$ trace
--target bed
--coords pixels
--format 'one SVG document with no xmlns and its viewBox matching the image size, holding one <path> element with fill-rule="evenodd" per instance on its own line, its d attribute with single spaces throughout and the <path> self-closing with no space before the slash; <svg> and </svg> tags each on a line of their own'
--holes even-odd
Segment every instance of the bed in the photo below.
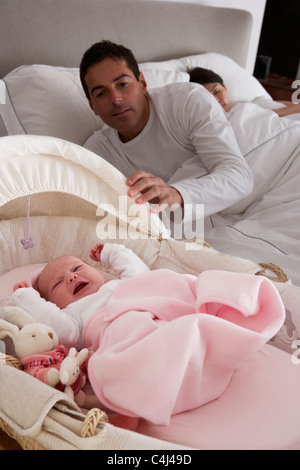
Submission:
<svg viewBox="0 0 300 470">
<path fill-rule="evenodd" d="M 211 268 L 267 276 L 277 285 L 286 309 L 286 321 L 277 335 L 256 354 L 245 360 L 220 398 L 199 408 L 173 416 L 169 426 L 158 426 L 145 421 L 135 422 L 122 416 L 106 421 L 106 415 L 95 405 L 83 410 L 62 393 L 25 374 L 14 361 L 10 343 L 2 343 L 0 374 L 0 423 L 2 428 L 20 442 L 23 448 L 123 450 L 165 450 L 186 452 L 195 449 L 300 449 L 300 434 L 298 390 L 300 379 L 298 352 L 300 336 L 299 219 L 299 137 L 300 115 L 276 121 L 270 109 L 277 106 L 255 78 L 244 69 L 252 24 L 251 15 L 246 11 L 181 3 L 122 0 L 25 0 L 2 0 L 0 20 L 0 147 L 1 169 L 0 194 L 0 274 L 1 278 L 0 299 L 3 304 L 9 296 L 13 284 L 54 257 L 63 254 L 72 254 L 87 260 L 90 247 L 101 239 L 124 243 L 135 251 L 152 269 L 163 268 L 196 274 Z M 205 221 L 203 241 L 174 240 L 157 216 L 137 209 L 127 198 L 124 176 L 106 162 L 82 147 L 85 140 L 102 125 L 89 108 L 79 82 L 78 67 L 83 51 L 101 38 L 125 44 L 133 50 L 150 88 L 189 79 L 188 70 L 195 66 L 211 68 L 222 75 L 236 105 L 229 117 L 245 156 L 254 172 L 255 184 L 251 197 Z M 260 113 L 263 126 L 255 126 L 253 109 Z M 28 396 L 38 397 L 38 407 L 35 400 L 28 400 Z"/>
</svg>

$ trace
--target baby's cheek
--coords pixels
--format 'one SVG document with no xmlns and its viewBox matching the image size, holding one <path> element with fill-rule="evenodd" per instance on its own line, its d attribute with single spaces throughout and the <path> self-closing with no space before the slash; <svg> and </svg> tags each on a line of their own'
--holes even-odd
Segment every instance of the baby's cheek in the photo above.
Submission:
<svg viewBox="0 0 300 470">
<path fill-rule="evenodd" d="M 60 308 L 62 309 L 64 308 L 70 303 L 74 301 L 74 299 L 69 296 L 67 292 L 62 291 L 62 292 L 57 293 L 50 295 L 49 296 L 48 300 L 56 305 Z"/>
</svg>

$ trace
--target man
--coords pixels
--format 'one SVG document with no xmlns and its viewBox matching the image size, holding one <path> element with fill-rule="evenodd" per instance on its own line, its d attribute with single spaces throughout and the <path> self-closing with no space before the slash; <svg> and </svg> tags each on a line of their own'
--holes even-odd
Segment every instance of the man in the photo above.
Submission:
<svg viewBox="0 0 300 470">
<path fill-rule="evenodd" d="M 185 217 L 188 212 L 192 220 L 196 218 L 196 205 L 203 204 L 205 216 L 221 211 L 249 194 L 252 189 L 252 174 L 241 154 L 233 132 L 221 108 L 206 90 L 197 84 L 187 83 L 177 83 L 148 91 L 146 82 L 131 51 L 123 46 L 114 44 L 108 41 L 102 41 L 90 47 L 83 56 L 80 67 L 80 76 L 82 85 L 92 110 L 101 118 L 106 125 L 87 140 L 84 146 L 108 161 L 127 177 L 128 195 L 135 198 L 138 204 L 148 202 L 157 204 L 152 210 L 159 212 L 168 207 L 181 206 Z M 192 211 L 187 211 L 188 204 Z"/>
</svg>

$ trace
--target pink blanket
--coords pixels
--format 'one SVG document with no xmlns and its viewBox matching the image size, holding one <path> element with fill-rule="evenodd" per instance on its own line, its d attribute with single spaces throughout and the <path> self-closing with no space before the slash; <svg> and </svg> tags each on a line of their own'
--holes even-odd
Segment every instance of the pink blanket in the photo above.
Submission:
<svg viewBox="0 0 300 470">
<path fill-rule="evenodd" d="M 105 307 L 95 314 L 86 326 L 84 336 L 85 346 L 95 351 L 89 361 L 88 374 L 95 393 L 105 406 L 124 415 L 143 418 L 156 424 L 167 425 L 172 415 L 198 407 L 217 398 L 224 392 L 235 370 L 245 358 L 254 353 L 276 333 L 284 321 L 284 308 L 277 290 L 269 280 L 263 277 L 219 271 L 205 271 L 198 277 L 180 274 L 167 270 L 156 270 L 121 282 Z"/>
</svg>

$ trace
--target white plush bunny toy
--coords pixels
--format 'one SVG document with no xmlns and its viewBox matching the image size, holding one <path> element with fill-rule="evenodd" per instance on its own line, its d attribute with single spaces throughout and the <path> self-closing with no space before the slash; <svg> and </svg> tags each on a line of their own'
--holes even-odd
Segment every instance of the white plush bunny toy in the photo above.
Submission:
<svg viewBox="0 0 300 470">
<path fill-rule="evenodd" d="M 50 386 L 60 388 L 66 392 L 70 397 L 76 401 L 79 406 L 83 406 L 85 399 L 85 395 L 82 389 L 86 382 L 85 376 L 80 367 L 86 360 L 89 354 L 88 349 L 83 349 L 77 355 L 75 347 L 69 350 L 62 345 L 58 345 L 58 337 L 55 331 L 51 328 L 43 324 L 37 323 L 29 314 L 19 307 L 11 306 L 1 307 L 2 319 L 0 319 L 0 340 L 8 336 L 13 340 L 15 351 L 24 369 L 24 371 L 37 378 Z"/>
</svg>

